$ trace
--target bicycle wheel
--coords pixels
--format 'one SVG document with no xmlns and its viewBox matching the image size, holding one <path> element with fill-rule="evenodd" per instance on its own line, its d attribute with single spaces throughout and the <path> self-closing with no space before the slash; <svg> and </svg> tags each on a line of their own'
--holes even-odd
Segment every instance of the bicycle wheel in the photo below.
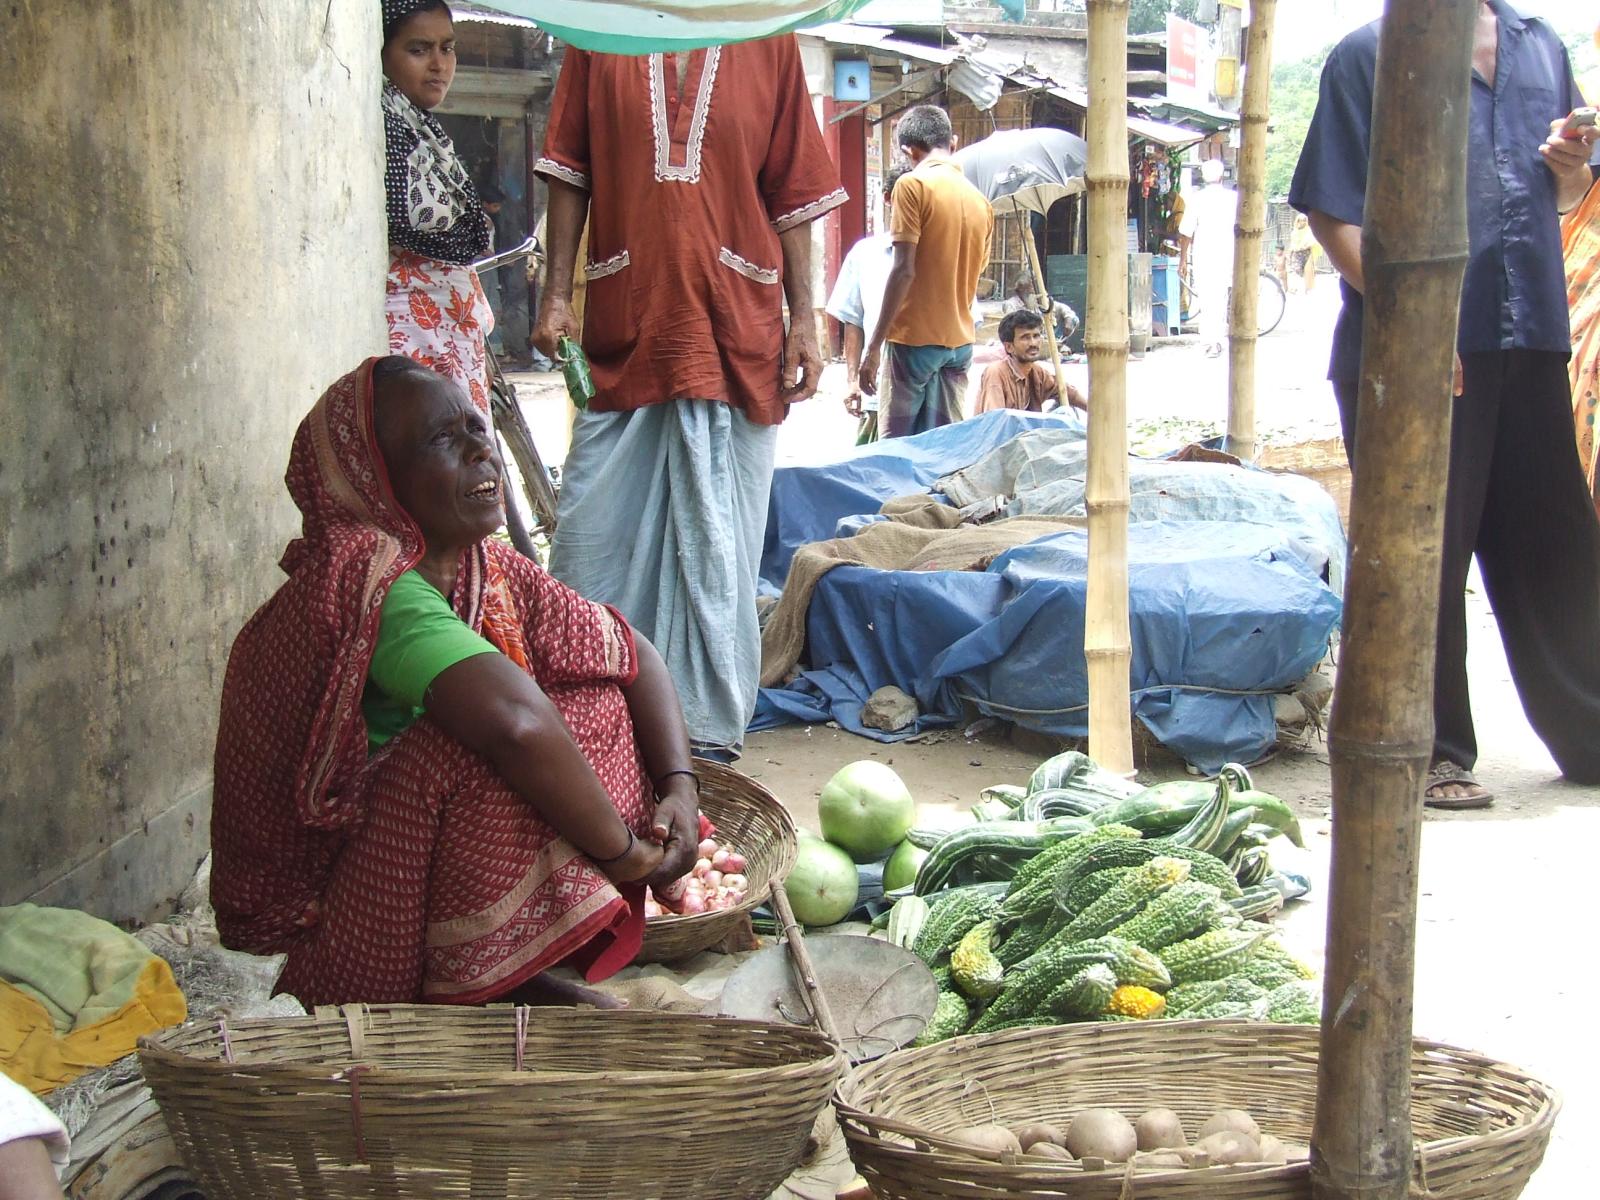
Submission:
<svg viewBox="0 0 1600 1200">
<path fill-rule="evenodd" d="M 1263 271 L 1258 278 L 1258 324 L 1259 336 L 1265 336 L 1273 331 L 1282 320 L 1286 305 L 1286 295 L 1282 284 L 1276 276 Z"/>
</svg>

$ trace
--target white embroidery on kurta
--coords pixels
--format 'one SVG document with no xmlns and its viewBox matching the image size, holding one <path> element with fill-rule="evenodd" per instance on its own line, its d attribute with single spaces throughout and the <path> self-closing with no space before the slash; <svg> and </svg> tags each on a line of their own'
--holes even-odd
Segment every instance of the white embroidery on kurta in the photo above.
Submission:
<svg viewBox="0 0 1600 1200">
<path fill-rule="evenodd" d="M 547 157 L 541 157 L 535 163 L 535 173 L 549 175 L 586 190 L 590 189 L 590 180 L 587 176 L 557 161 Z"/>
<path fill-rule="evenodd" d="M 719 254 L 719 262 L 756 282 L 771 285 L 779 282 L 779 271 L 774 268 L 763 268 L 753 263 L 726 247 L 721 247 Z"/>
<path fill-rule="evenodd" d="M 624 250 L 619 253 L 599 262 L 590 262 L 585 265 L 584 275 L 587 280 L 593 280 L 613 275 L 628 266 L 631 260 L 628 250 Z"/>
<path fill-rule="evenodd" d="M 781 233 L 799 224 L 812 220 L 844 203 L 848 197 L 846 191 L 841 187 L 803 206 L 772 220 L 772 226 L 777 232 Z"/>
<path fill-rule="evenodd" d="M 696 95 L 686 147 L 684 165 L 673 165 L 671 158 L 672 147 L 665 86 L 664 55 L 660 53 L 649 55 L 649 75 L 652 129 L 654 141 L 654 171 L 657 182 L 673 181 L 699 183 L 705 128 L 720 57 L 721 47 L 712 47 L 706 51 Z"/>
</svg>

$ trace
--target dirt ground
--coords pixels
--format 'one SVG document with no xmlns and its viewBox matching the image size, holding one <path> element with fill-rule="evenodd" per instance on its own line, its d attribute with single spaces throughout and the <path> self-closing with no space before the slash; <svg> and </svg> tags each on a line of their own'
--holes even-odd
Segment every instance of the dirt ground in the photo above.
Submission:
<svg viewBox="0 0 1600 1200">
<path fill-rule="evenodd" d="M 1469 599 L 1473 701 L 1480 745 L 1479 776 L 1499 797 L 1493 809 L 1477 813 L 1427 813 L 1424 830 L 1414 1025 L 1418 1035 L 1458 1045 L 1516 1065 L 1558 1090 L 1565 1101 L 1545 1163 L 1524 1194 L 1530 1200 L 1566 1200 L 1599 1195 L 1583 1130 L 1600 1126 L 1600 1059 L 1585 1021 L 1593 998 L 1595 846 L 1600 846 L 1600 790 L 1564 784 L 1522 714 L 1481 587 Z M 751 737 L 741 766 L 787 803 L 799 823 L 816 829 L 816 793 L 838 767 L 859 758 L 876 758 L 893 766 L 928 812 L 970 807 L 983 785 L 1023 781 L 1052 747 L 1034 738 L 1014 738 L 1001 726 L 969 739 L 958 730 L 930 743 L 883 745 L 825 726 L 792 726 Z M 1293 297 L 1281 329 L 1260 343 L 1258 419 L 1263 442 L 1286 445 L 1337 434 L 1337 418 L 1323 374 L 1337 290 L 1326 286 L 1309 297 Z M 1174 344 L 1129 365 L 1129 431 L 1142 449 L 1162 449 L 1222 428 L 1226 410 L 1226 360 L 1205 360 L 1197 346 Z M 1312 878 L 1314 892 L 1279 918 L 1288 942 L 1309 961 L 1321 963 L 1325 927 L 1331 793 L 1327 748 L 1314 736 L 1304 749 L 1286 749 L 1254 771 L 1257 786 L 1287 799 L 1301 814 L 1309 850 L 1300 852 L 1275 841 L 1275 858 Z M 794 410 L 780 437 L 780 462 L 826 461 L 852 442 L 853 422 L 838 403 L 844 372 L 835 364 L 824 377 L 824 394 Z M 517 376 L 536 439 L 553 462 L 565 451 L 567 409 L 557 376 Z M 1140 771 L 1146 782 L 1182 775 L 1182 763 L 1162 756 Z M 1068 376 L 1082 386 L 1084 367 L 1075 363 Z"/>
<path fill-rule="evenodd" d="M 1596 941 L 1587 923 L 1595 908 L 1593 848 L 1600 843 L 1600 790 L 1565 784 L 1522 716 L 1482 593 L 1472 599 L 1474 707 L 1481 746 L 1479 775 L 1497 794 L 1496 806 L 1482 813 L 1427 813 L 1424 828 L 1414 1023 L 1418 1035 L 1474 1050 L 1520 1067 L 1561 1092 L 1565 1103 L 1544 1165 L 1523 1194 L 1529 1200 L 1569 1200 L 1598 1194 L 1583 1130 L 1600 1121 L 1600 1087 L 1594 1038 L 1568 1017 L 1587 1012 L 1596 973 L 1589 959 Z M 800 824 L 816 829 L 816 795 L 836 768 L 862 757 L 891 764 L 928 812 L 965 809 L 988 783 L 1024 782 L 1050 745 L 994 727 L 969 740 L 959 730 L 934 743 L 879 744 L 827 726 L 793 726 L 752 736 L 740 766 L 784 800 Z M 1327 747 L 1314 735 L 1305 748 L 1284 750 L 1252 771 L 1257 786 L 1289 800 L 1301 817 L 1309 849 L 1298 852 L 1281 840 L 1273 842 L 1275 862 L 1309 875 L 1315 890 L 1278 919 L 1289 945 L 1320 966 L 1326 922 L 1331 793 Z M 1182 763 L 1161 754 L 1139 773 L 1146 783 L 1184 775 Z"/>
</svg>

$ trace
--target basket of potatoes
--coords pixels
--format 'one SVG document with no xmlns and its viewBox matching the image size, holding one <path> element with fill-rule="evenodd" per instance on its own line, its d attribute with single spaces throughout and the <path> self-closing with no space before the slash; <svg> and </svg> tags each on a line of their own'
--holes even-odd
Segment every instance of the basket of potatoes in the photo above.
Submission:
<svg viewBox="0 0 1600 1200">
<path fill-rule="evenodd" d="M 854 1069 L 839 1086 L 834 1103 L 853 1160 L 862 1178 L 882 1200 L 969 1200 L 1002 1194 L 1041 1200 L 1310 1200 L 1309 1146 L 1315 1105 L 1318 1028 L 1218 1020 L 1075 1024 L 966 1036 L 892 1054 Z M 1417 1185 L 1435 1200 L 1514 1200 L 1542 1158 L 1559 1103 L 1551 1091 L 1514 1067 L 1437 1043 L 1414 1043 L 1412 1096 Z M 1492 1113 L 1474 1098 L 1496 1095 Z"/>
</svg>

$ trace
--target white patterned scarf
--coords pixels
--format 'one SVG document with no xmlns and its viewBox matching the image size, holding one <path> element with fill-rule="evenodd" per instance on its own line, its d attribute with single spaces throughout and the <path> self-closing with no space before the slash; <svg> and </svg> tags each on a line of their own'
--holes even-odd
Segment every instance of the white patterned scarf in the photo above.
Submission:
<svg viewBox="0 0 1600 1200">
<path fill-rule="evenodd" d="M 389 243 L 446 262 L 466 265 L 487 255 L 492 245 L 492 227 L 466 170 L 439 121 L 409 100 L 393 83 L 386 81 L 381 94 L 387 153 L 385 176 Z"/>
</svg>

